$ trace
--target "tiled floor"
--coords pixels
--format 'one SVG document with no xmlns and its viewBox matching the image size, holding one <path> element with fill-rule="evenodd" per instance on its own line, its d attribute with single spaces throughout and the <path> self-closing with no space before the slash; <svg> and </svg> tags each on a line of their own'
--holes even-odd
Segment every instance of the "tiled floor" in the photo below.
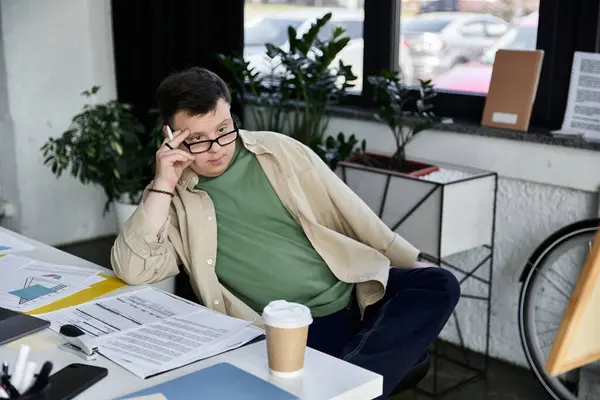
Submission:
<svg viewBox="0 0 600 400">
<path fill-rule="evenodd" d="M 445 395 L 442 399 L 453 400 L 545 400 L 550 398 L 540 386 L 531 372 L 497 360 L 490 360 L 488 376 L 486 380 L 473 383 L 462 387 Z M 103 266 L 110 268 L 110 250 L 114 237 L 106 237 L 91 241 L 62 247 L 65 251 Z M 439 369 L 438 378 L 439 387 L 447 387 L 458 381 L 470 377 L 472 373 L 440 359 L 438 365 Z M 412 391 L 396 396 L 393 400 L 424 400 L 432 397 Z M 442 353 L 455 357 L 460 355 L 453 347 L 440 343 L 439 348 Z M 429 375 L 422 383 L 423 388 L 431 391 L 433 367 Z M 481 357 L 472 353 L 468 355 L 470 363 L 481 363 Z"/>
<path fill-rule="evenodd" d="M 441 398 L 448 400 L 475 400 L 479 399 L 492 400 L 545 400 L 550 399 L 541 386 L 530 371 L 490 358 L 487 379 L 468 384 L 450 392 Z M 463 368 L 439 358 L 438 367 L 438 392 L 476 375 Z M 440 342 L 437 347 L 440 353 L 450 356 L 454 359 L 464 360 L 464 355 L 453 346 Z M 394 397 L 394 400 L 424 400 L 432 397 L 416 392 L 411 392 Z M 469 364 L 478 367 L 482 366 L 483 358 L 478 354 L 468 352 L 467 355 Z M 433 388 L 433 364 L 430 372 L 420 386 L 421 388 L 431 392 Z"/>
</svg>

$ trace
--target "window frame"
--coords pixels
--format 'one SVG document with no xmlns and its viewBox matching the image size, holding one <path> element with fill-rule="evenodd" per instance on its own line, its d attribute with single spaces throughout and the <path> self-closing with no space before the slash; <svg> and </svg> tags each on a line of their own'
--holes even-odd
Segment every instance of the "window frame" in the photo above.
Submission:
<svg viewBox="0 0 600 400">
<path fill-rule="evenodd" d="M 600 3 L 596 0 L 540 0 L 537 42 L 537 48 L 543 50 L 545 54 L 537 94 L 532 113 L 530 130 L 534 132 L 545 132 L 560 128 L 564 115 L 567 99 L 572 61 L 572 57 L 561 57 L 560 54 L 571 54 L 575 51 L 598 52 L 600 43 Z M 396 0 L 378 0 L 364 2 L 364 25 L 363 86 L 361 94 L 351 94 L 344 100 L 343 105 L 374 109 L 373 92 L 366 77 L 379 73 L 384 68 L 398 70 L 398 60 L 400 25 L 399 21 L 401 2 Z M 436 112 L 439 116 L 452 118 L 455 122 L 480 123 L 487 95 L 461 93 L 439 90 L 433 102 Z"/>
<path fill-rule="evenodd" d="M 559 129 L 563 120 L 568 94 L 573 56 L 560 56 L 567 54 L 573 55 L 574 51 L 600 52 L 600 3 L 596 0 L 540 0 L 537 40 L 537 49 L 545 50 L 543 64 L 531 118 L 530 131 L 546 133 L 551 130 Z M 383 69 L 397 70 L 399 65 L 401 10 L 401 0 L 364 0 L 363 52 L 363 85 L 361 93 L 350 93 L 340 102 L 343 107 L 373 111 L 375 107 L 372 87 L 368 82 L 367 76 L 379 74 Z M 486 98 L 485 94 L 460 93 L 441 90 L 437 90 L 438 94 L 433 101 L 434 109 L 438 116 L 451 118 L 457 123 L 480 124 Z M 412 95 L 418 94 L 415 87 Z"/>
</svg>

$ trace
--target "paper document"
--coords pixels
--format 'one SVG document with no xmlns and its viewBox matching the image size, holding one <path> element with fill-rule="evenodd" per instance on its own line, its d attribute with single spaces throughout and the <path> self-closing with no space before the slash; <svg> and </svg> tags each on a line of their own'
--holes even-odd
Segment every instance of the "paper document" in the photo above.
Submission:
<svg viewBox="0 0 600 400">
<path fill-rule="evenodd" d="M 87 285 L 94 280 L 101 271 L 92 269 L 72 266 L 52 264 L 29 258 L 15 255 L 10 255 L 0 259 L 0 277 L 5 268 L 14 268 L 29 275 L 56 278 L 61 280 L 62 283 L 66 283 L 74 285 Z"/>
<path fill-rule="evenodd" d="M 12 255 L 0 258 L 0 307 L 22 312 L 27 312 L 46 305 L 87 288 L 85 281 L 96 275 L 97 271 L 82 268 L 49 264 L 28 258 Z"/>
<path fill-rule="evenodd" d="M 142 378 L 186 364 L 193 360 L 203 358 L 204 354 L 210 352 L 212 346 L 221 343 L 250 324 L 249 321 L 239 320 L 205 309 L 185 316 L 173 317 L 128 331 L 118 335 L 107 336 L 100 341 L 100 353 L 110 358 L 115 358 L 127 362 L 122 366 Z"/>
<path fill-rule="evenodd" d="M 99 299 L 77 306 L 37 316 L 51 322 L 51 329 L 59 332 L 61 326 L 68 324 L 75 325 L 91 336 L 97 337 L 134 328 L 173 316 L 188 314 L 198 310 L 199 306 L 192 303 L 153 288 L 145 288 L 136 291 L 106 298 Z"/>
<path fill-rule="evenodd" d="M 562 135 L 582 135 L 585 139 L 600 140 L 600 54 L 596 53 L 575 52 L 573 60 L 567 105 L 564 119 L 562 127 L 559 133 Z"/>
<path fill-rule="evenodd" d="M 51 329 L 59 331 L 61 326 L 68 324 L 76 325 L 89 335 L 88 344 L 98 348 L 100 353 L 140 377 L 144 378 L 162 372 L 238 347 L 262 334 L 263 330 L 250 326 L 251 322 L 234 318 L 221 314 L 157 289 L 150 287 L 96 301 L 37 316 L 51 322 Z"/>
<path fill-rule="evenodd" d="M 33 246 L 17 238 L 17 237 L 4 232 L 0 232 L 0 254 L 9 254 L 17 252 L 24 251 L 33 250 L 34 248 Z"/>
<path fill-rule="evenodd" d="M 80 305 L 92 301 L 126 285 L 125 282 L 114 276 L 100 274 L 90 280 L 85 281 L 91 286 L 74 294 L 53 302 L 45 306 L 40 307 L 30 311 L 28 314 L 33 315 L 48 313 L 56 311 L 70 307 Z"/>
<path fill-rule="evenodd" d="M 214 356 L 240 347 L 261 335 L 265 333 L 263 330 L 252 325 L 248 325 L 240 331 L 225 339 L 216 341 L 213 345 L 207 346 L 198 352 L 190 352 L 188 356 L 183 356 L 171 362 L 161 365 L 158 370 L 154 364 L 148 367 L 134 361 L 129 358 L 123 359 L 121 353 L 101 346 L 100 350 L 101 354 L 127 369 L 139 377 L 146 378 L 162 372 L 168 371 L 190 364 L 194 362 Z"/>
</svg>

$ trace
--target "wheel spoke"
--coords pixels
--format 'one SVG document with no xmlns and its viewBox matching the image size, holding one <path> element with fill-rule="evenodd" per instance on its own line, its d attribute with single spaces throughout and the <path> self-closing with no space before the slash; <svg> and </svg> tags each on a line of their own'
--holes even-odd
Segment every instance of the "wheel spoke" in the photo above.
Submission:
<svg viewBox="0 0 600 400">
<path fill-rule="evenodd" d="M 540 332 L 538 332 L 538 335 L 542 335 L 550 333 L 558 332 L 559 326 L 556 326 L 556 328 L 553 328 L 553 329 Z"/>
<path fill-rule="evenodd" d="M 567 293 L 560 288 L 558 286 L 555 282 L 547 277 L 545 273 L 540 273 L 540 277 L 541 276 L 547 280 L 558 292 L 564 296 L 564 298 L 569 299 L 570 295 L 570 294 Z"/>
</svg>

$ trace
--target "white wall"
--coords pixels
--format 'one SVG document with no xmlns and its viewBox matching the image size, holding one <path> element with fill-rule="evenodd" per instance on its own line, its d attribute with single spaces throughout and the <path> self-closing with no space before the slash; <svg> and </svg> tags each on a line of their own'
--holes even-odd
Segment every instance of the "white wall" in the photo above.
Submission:
<svg viewBox="0 0 600 400">
<path fill-rule="evenodd" d="M 517 324 L 517 308 L 520 285 L 518 279 L 526 261 L 539 243 L 556 230 L 568 223 L 584 218 L 596 216 L 596 196 L 593 192 L 598 185 L 600 177 L 590 171 L 597 171 L 600 158 L 596 152 L 442 131 L 427 131 L 420 134 L 408 145 L 407 152 L 408 156 L 497 171 L 500 175 L 498 192 L 495 261 L 492 292 L 491 355 L 527 367 L 522 349 Z M 333 118 L 329 127 L 329 134 L 336 134 L 340 131 L 367 139 L 368 150 L 388 154 L 394 149 L 392 135 L 385 126 L 372 122 Z M 462 299 L 458 309 L 462 332 L 469 347 L 480 351 L 484 349 L 485 315 L 484 303 L 469 299 Z M 446 261 L 468 270 L 475 266 L 484 253 L 473 251 L 454 256 Z M 455 325 L 451 319 L 441 336 L 456 343 L 457 339 Z M 487 295 L 480 284 L 474 283 L 463 287 L 463 292 L 478 295 Z"/>
<path fill-rule="evenodd" d="M 85 102 L 80 93 L 94 85 L 102 86 L 99 97 L 100 101 L 116 97 L 109 0 L 1 0 L 0 5 L 2 35 L 4 74 L 0 66 L 0 127 L 4 146 L 0 146 L 0 195 L 12 201 L 20 214 L 15 219 L 7 219 L 3 224 L 48 244 L 58 244 L 82 240 L 113 232 L 115 228 L 114 216 L 110 214 L 104 219 L 101 212 L 106 198 L 100 189 L 82 185 L 66 174 L 58 181 L 42 163 L 40 148 L 49 138 L 59 136 L 68 126 L 73 115 L 78 112 Z"/>
<path fill-rule="evenodd" d="M 16 177 L 16 164 L 15 141 L 10 113 L 7 83 L 6 80 L 6 66 L 4 52 L 4 43 L 0 39 L 0 144 L 0 201 L 8 201 L 12 204 L 17 204 L 19 200 L 19 189 Z M 9 219 L 4 219 L 3 225 L 10 229 L 19 229 L 20 215 L 18 213 Z M 0 32 L 2 28 L 0 18 Z"/>
</svg>

